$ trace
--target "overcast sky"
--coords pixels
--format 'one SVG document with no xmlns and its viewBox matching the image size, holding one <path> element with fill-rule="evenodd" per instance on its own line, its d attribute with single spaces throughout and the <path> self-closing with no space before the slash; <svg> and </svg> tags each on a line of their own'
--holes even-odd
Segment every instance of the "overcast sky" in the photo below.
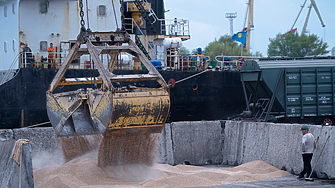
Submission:
<svg viewBox="0 0 335 188">
<path fill-rule="evenodd" d="M 233 13 L 237 12 L 237 17 L 234 21 L 234 33 L 242 30 L 247 6 L 247 0 L 165 0 L 165 9 L 170 11 L 165 14 L 167 19 L 171 19 L 175 17 L 190 20 L 190 29 L 191 39 L 182 44 L 191 51 L 198 47 L 205 48 L 208 43 L 221 36 L 230 33 L 230 25 L 229 20 L 225 17 L 225 13 Z M 251 35 L 251 52 L 260 51 L 265 56 L 267 56 L 267 49 L 269 42 L 269 38 L 274 38 L 277 33 L 285 33 L 291 28 L 305 0 L 254 0 L 254 29 Z M 329 44 L 328 50 L 335 46 L 335 27 L 334 23 L 335 17 L 335 0 L 315 0 L 324 23 L 327 27 L 322 27 L 319 19 L 314 9 L 312 9 L 307 28 L 310 33 L 316 34 Z M 306 18 L 309 6 L 311 1 L 308 0 L 295 26 L 300 34 Z"/>
</svg>

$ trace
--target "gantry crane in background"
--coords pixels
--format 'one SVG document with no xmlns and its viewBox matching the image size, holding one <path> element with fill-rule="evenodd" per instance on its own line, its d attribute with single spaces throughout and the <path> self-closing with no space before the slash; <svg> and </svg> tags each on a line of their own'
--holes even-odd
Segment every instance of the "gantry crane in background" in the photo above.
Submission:
<svg viewBox="0 0 335 188">
<path fill-rule="evenodd" d="M 253 19 L 253 10 L 254 0 L 248 0 L 246 13 L 244 22 L 243 29 L 242 31 L 246 31 L 247 32 L 246 39 L 246 44 L 245 48 L 246 48 L 248 53 L 250 53 L 250 43 L 251 29 L 254 28 Z"/>
<path fill-rule="evenodd" d="M 323 21 L 320 13 L 315 2 L 315 0 L 310 0 L 311 2 L 310 6 L 307 8 L 309 8 L 304 25 L 302 30 L 301 35 L 306 34 L 306 30 L 308 23 L 309 18 L 311 11 L 311 10 L 313 7 L 316 12 L 320 20 L 322 27 L 325 27 L 325 25 Z M 290 31 L 288 33 L 296 32 L 297 28 L 294 29 L 294 27 L 304 7 L 307 1 L 308 0 L 305 0 L 303 6 L 302 4 L 301 8 L 300 12 L 299 12 L 297 17 L 292 26 Z M 284 33 L 282 36 L 284 37 Z"/>
</svg>

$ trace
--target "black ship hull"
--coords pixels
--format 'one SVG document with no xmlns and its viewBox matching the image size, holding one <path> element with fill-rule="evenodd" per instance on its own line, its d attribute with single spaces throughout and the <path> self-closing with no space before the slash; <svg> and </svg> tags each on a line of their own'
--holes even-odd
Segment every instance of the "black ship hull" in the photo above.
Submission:
<svg viewBox="0 0 335 188">
<path fill-rule="evenodd" d="M 169 122 L 184 121 L 214 120 L 225 119 L 241 112 L 245 109 L 245 104 L 239 72 L 208 71 L 200 75 L 177 84 L 170 91 L 171 104 Z M 28 68 L 26 69 L 19 69 L 15 77 L 0 86 L 0 128 L 18 128 L 43 123 L 49 121 L 46 110 L 46 92 L 57 70 L 51 69 L 40 69 Z M 159 71 L 166 81 L 173 79 L 177 81 L 195 74 L 198 72 L 165 71 Z M 68 69 L 64 77 L 77 77 L 98 76 L 98 71 L 77 69 Z M 115 74 L 137 74 L 144 73 L 144 71 L 122 70 L 116 70 Z M 65 86 L 57 88 L 56 92 L 60 92 L 65 91 L 72 87 L 71 90 L 80 88 L 81 86 Z M 138 86 L 151 86 L 158 83 L 149 82 L 147 83 L 142 82 Z"/>
</svg>

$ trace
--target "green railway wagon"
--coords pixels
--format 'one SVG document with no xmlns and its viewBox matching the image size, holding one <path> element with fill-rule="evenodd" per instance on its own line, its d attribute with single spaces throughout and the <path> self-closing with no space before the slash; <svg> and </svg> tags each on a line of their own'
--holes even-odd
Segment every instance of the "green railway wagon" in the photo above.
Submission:
<svg viewBox="0 0 335 188">
<path fill-rule="evenodd" d="M 245 119 L 250 119 L 256 121 L 268 121 L 273 120 L 282 122 L 314 123 L 319 124 L 332 125 L 335 118 L 335 87 L 334 83 L 335 79 L 335 57 L 310 57 L 306 58 L 265 58 L 250 60 L 246 61 L 241 68 L 241 79 L 247 108 L 242 114 Z"/>
</svg>

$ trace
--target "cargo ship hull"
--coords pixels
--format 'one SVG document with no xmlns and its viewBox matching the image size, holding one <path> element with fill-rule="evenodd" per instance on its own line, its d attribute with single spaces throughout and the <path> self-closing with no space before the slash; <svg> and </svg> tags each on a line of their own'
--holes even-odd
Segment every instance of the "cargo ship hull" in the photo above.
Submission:
<svg viewBox="0 0 335 188">
<path fill-rule="evenodd" d="M 226 119 L 241 112 L 245 109 L 245 104 L 242 87 L 240 79 L 240 72 L 208 71 L 204 73 L 176 84 L 170 91 L 171 101 L 171 110 L 168 122 L 185 121 L 213 120 Z M 46 110 L 46 95 L 45 93 L 57 71 L 58 70 L 52 69 L 21 68 L 13 78 L 0 86 L 0 95 L 2 96 L 0 100 L 0 124 L 1 128 L 13 128 L 24 127 L 44 123 L 49 121 Z M 176 81 L 183 79 L 198 73 L 193 71 L 160 71 L 165 80 L 173 79 Z M 65 77 L 77 77 L 98 76 L 97 70 L 71 69 L 66 72 Z M 58 87 L 55 92 L 61 92 L 69 89 L 73 90 L 89 86 L 76 85 L 78 86 L 66 86 Z M 140 74 L 146 71 L 126 70 L 115 70 L 114 73 L 119 74 Z M 156 82 L 143 82 L 137 87 L 155 87 Z"/>
</svg>

